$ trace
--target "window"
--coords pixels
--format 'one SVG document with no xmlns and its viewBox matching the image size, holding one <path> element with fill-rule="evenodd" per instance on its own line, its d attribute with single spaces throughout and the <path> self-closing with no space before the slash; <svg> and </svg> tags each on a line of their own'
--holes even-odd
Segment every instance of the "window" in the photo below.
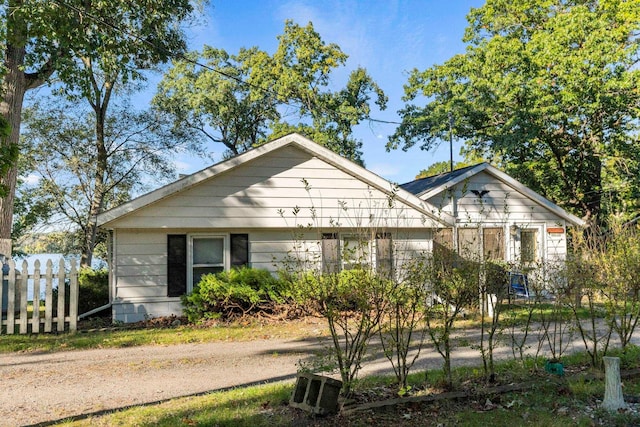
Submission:
<svg viewBox="0 0 640 427">
<path fill-rule="evenodd" d="M 533 229 L 522 229 L 520 237 L 521 249 L 521 262 L 525 263 L 537 261 L 537 230 Z"/>
<path fill-rule="evenodd" d="M 393 245 L 391 235 L 390 233 L 378 233 L 376 237 L 376 270 L 379 275 L 386 277 L 391 277 L 393 270 Z"/>
<path fill-rule="evenodd" d="M 179 297 L 187 292 L 187 235 L 168 235 L 167 246 L 167 296 L 172 297 Z"/>
<path fill-rule="evenodd" d="M 478 228 L 458 228 L 458 252 L 461 257 L 468 260 L 479 260 L 480 258 L 479 254 L 480 250 Z"/>
<path fill-rule="evenodd" d="M 167 297 L 178 297 L 188 292 L 192 286 L 197 284 L 204 274 L 221 272 L 231 267 L 241 267 L 249 265 L 249 239 L 248 234 L 212 235 L 196 235 L 189 237 L 185 234 L 180 235 L 167 235 Z M 187 243 L 191 243 L 190 252 Z"/>
<path fill-rule="evenodd" d="M 202 276 L 210 273 L 214 274 L 225 270 L 225 260 L 224 237 L 220 236 L 194 236 L 192 239 L 192 285 L 194 286 L 198 284 Z"/>
<path fill-rule="evenodd" d="M 483 228 L 483 255 L 485 260 L 504 260 L 504 256 L 505 252 L 504 247 L 504 229 L 500 227 L 496 227 L 492 228 Z"/>
<path fill-rule="evenodd" d="M 231 263 L 231 267 L 239 267 L 237 268 L 248 266 L 249 262 L 249 243 L 248 234 L 230 234 L 230 247 Z"/>
<path fill-rule="evenodd" d="M 375 244 L 375 249 L 372 241 L 359 235 L 345 235 L 340 237 L 337 233 L 324 233 L 321 240 L 322 262 L 322 271 L 325 273 L 334 273 L 344 270 L 359 268 L 368 268 L 375 265 L 377 272 L 381 274 L 391 274 L 393 267 L 393 245 L 390 233 L 380 233 L 376 235 Z"/>
<path fill-rule="evenodd" d="M 340 269 L 340 259 L 339 242 L 337 233 L 324 233 L 322 236 L 321 246 L 322 254 L 322 267 L 323 273 L 337 273 Z"/>
<path fill-rule="evenodd" d="M 353 235 L 343 236 L 342 247 L 342 267 L 346 270 L 357 268 L 364 269 L 371 265 L 371 252 L 370 241 L 362 236 Z"/>
</svg>

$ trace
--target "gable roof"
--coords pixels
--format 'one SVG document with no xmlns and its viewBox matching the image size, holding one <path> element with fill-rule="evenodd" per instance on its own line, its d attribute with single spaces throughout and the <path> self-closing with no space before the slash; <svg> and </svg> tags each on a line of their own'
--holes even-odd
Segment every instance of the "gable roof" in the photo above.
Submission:
<svg viewBox="0 0 640 427">
<path fill-rule="evenodd" d="M 236 168 L 252 160 L 287 146 L 294 146 L 318 158 L 374 188 L 388 195 L 393 195 L 395 199 L 407 205 L 433 220 L 446 226 L 453 224 L 453 218 L 449 215 L 438 211 L 434 206 L 402 188 L 398 188 L 387 180 L 323 147 L 297 133 L 292 133 L 245 152 L 230 159 L 215 164 L 141 196 L 110 210 L 104 212 L 98 215 L 97 222 L 99 226 L 104 226 L 109 223 L 175 194 L 193 187 L 213 177 Z"/>
<path fill-rule="evenodd" d="M 400 187 L 408 191 L 422 199 L 427 200 L 479 173 L 485 172 L 546 208 L 572 224 L 578 226 L 585 226 L 586 222 L 579 218 L 569 213 L 560 207 L 505 173 L 487 163 L 481 163 L 476 165 L 463 168 L 454 171 L 416 180 L 400 185 Z"/>
</svg>

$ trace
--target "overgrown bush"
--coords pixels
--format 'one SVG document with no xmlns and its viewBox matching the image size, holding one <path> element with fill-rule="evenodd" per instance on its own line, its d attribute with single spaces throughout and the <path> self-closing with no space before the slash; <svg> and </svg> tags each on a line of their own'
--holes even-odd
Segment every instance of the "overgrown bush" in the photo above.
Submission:
<svg viewBox="0 0 640 427">
<path fill-rule="evenodd" d="M 78 271 L 78 314 L 82 314 L 109 303 L 108 276 L 108 270 L 105 268 L 95 270 L 86 266 Z M 65 282 L 65 312 L 69 313 L 70 291 L 70 284 L 68 278 Z M 57 315 L 58 287 L 52 289 L 53 301 L 53 310 L 54 316 Z M 97 316 L 111 316 L 110 310 L 106 310 L 95 315 Z"/>
<path fill-rule="evenodd" d="M 332 340 L 332 349 L 343 384 L 343 392 L 348 396 L 360 369 L 370 338 L 378 333 L 383 315 L 389 302 L 388 294 L 393 290 L 393 282 L 367 269 L 355 268 L 337 273 L 320 274 L 308 271 L 299 275 L 292 285 L 296 293 L 297 302 L 309 306 L 314 306 L 327 321 Z"/>
<path fill-rule="evenodd" d="M 183 311 L 190 322 L 196 322 L 206 319 L 219 319 L 228 320 L 245 315 L 258 313 L 271 314 L 277 311 L 277 306 L 288 302 L 291 297 L 287 282 L 274 278 L 268 270 L 244 267 L 215 274 L 204 275 L 198 285 L 196 285 L 192 293 L 182 297 Z"/>
<path fill-rule="evenodd" d="M 88 267 L 80 269 L 78 276 L 79 292 L 79 300 L 78 313 L 81 314 L 102 306 L 108 304 L 109 300 L 108 278 L 109 276 L 107 268 L 93 269 Z M 110 316 L 111 312 L 107 310 L 104 314 Z"/>
</svg>

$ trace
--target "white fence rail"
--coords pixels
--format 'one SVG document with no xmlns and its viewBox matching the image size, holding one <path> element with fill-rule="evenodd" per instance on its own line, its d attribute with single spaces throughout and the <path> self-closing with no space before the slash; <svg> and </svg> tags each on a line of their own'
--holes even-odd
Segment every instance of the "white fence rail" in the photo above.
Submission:
<svg viewBox="0 0 640 427">
<path fill-rule="evenodd" d="M 0 334 L 28 334 L 70 331 L 76 331 L 78 315 L 78 273 L 75 260 L 71 260 L 69 271 L 65 270 L 65 260 L 60 260 L 57 270 L 54 274 L 52 260 L 47 261 L 45 271 L 41 272 L 40 261 L 35 260 L 33 272 L 29 273 L 27 261 L 23 261 L 21 270 L 17 268 L 14 260 L 9 260 L 7 264 L 0 272 L 1 283 L 0 290 L 0 304 L 2 308 L 1 315 Z"/>
</svg>

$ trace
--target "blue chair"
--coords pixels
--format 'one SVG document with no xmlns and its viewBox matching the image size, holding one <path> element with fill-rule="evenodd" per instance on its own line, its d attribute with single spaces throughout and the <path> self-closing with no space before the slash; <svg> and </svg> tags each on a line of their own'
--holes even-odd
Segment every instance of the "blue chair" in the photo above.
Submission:
<svg viewBox="0 0 640 427">
<path fill-rule="evenodd" d="M 528 278 L 526 274 L 521 273 L 509 272 L 510 283 L 509 294 L 517 298 L 530 298 L 531 296 L 528 285 Z"/>
</svg>

